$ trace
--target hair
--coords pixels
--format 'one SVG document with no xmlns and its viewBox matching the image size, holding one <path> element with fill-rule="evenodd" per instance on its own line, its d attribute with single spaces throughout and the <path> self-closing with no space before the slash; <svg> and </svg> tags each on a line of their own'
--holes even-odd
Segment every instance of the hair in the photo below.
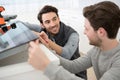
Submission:
<svg viewBox="0 0 120 80">
<path fill-rule="evenodd" d="M 38 17 L 37 17 L 41 24 L 42 23 L 43 23 L 42 19 L 42 15 L 46 13 L 52 12 L 56 13 L 57 17 L 58 15 L 58 9 L 55 7 L 49 5 L 45 5 L 40 11 L 38 14 Z"/>
<path fill-rule="evenodd" d="M 116 36 L 120 26 L 120 10 L 118 6 L 114 3 L 109 1 L 105 1 L 92 5 L 88 6 L 83 9 L 83 13 L 84 17 L 88 19 L 91 25 L 96 32 L 100 27 L 102 27 L 106 30 L 108 37 L 109 38 L 113 39 L 117 37 Z"/>
</svg>

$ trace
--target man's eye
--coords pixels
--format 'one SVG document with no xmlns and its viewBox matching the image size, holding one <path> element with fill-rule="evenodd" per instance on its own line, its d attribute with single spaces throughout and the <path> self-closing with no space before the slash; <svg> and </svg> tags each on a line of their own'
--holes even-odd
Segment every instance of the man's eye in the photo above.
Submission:
<svg viewBox="0 0 120 80">
<path fill-rule="evenodd" d="M 57 19 L 57 17 L 55 17 L 54 16 L 53 21 L 56 21 Z"/>
<path fill-rule="evenodd" d="M 56 21 L 58 19 L 54 18 L 53 21 Z"/>
<path fill-rule="evenodd" d="M 49 24 L 51 22 L 49 21 L 45 21 L 45 24 Z"/>
</svg>

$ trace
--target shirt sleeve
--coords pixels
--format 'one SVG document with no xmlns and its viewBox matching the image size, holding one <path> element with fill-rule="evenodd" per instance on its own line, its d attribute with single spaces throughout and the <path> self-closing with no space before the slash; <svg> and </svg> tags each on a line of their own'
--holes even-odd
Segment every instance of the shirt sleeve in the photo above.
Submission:
<svg viewBox="0 0 120 80">
<path fill-rule="evenodd" d="M 67 59 L 70 59 L 73 55 L 76 50 L 79 46 L 79 34 L 77 33 L 72 33 L 69 38 L 67 42 L 63 48 L 62 46 L 62 52 L 61 56 Z"/>
<path fill-rule="evenodd" d="M 57 56 L 59 57 L 60 61 L 60 65 L 55 65 L 51 63 L 48 65 L 44 72 L 45 75 L 51 80 L 83 80 L 85 79 L 81 79 L 81 78 L 74 75 L 74 74 L 84 70 L 90 67 L 91 67 L 91 60 L 90 55 L 83 56 L 78 58 L 79 59 L 71 60 L 73 61 L 64 58 L 58 55 Z"/>
<path fill-rule="evenodd" d="M 79 77 L 75 76 L 75 74 L 71 73 L 63 68 L 62 66 L 57 65 L 49 64 L 44 72 L 45 75 L 51 80 L 85 80 Z"/>
</svg>

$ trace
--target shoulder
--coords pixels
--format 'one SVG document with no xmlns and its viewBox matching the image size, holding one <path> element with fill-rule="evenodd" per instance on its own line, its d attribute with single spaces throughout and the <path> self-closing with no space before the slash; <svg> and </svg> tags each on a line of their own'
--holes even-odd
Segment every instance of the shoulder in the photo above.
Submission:
<svg viewBox="0 0 120 80">
<path fill-rule="evenodd" d="M 93 56 L 98 55 L 98 53 L 100 50 L 101 49 L 95 46 L 93 46 L 87 53 L 88 55 Z"/>
<path fill-rule="evenodd" d="M 73 32 L 73 34 L 72 32 L 70 36 L 77 37 L 79 37 L 79 34 L 75 32 Z"/>
</svg>

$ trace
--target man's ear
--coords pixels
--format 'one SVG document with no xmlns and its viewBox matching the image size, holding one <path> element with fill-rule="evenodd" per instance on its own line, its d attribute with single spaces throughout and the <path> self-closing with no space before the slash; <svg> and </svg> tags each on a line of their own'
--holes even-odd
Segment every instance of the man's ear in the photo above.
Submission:
<svg viewBox="0 0 120 80">
<path fill-rule="evenodd" d="M 107 35 L 105 29 L 101 27 L 101 28 L 98 29 L 97 32 L 99 35 L 103 36 Z"/>
</svg>

